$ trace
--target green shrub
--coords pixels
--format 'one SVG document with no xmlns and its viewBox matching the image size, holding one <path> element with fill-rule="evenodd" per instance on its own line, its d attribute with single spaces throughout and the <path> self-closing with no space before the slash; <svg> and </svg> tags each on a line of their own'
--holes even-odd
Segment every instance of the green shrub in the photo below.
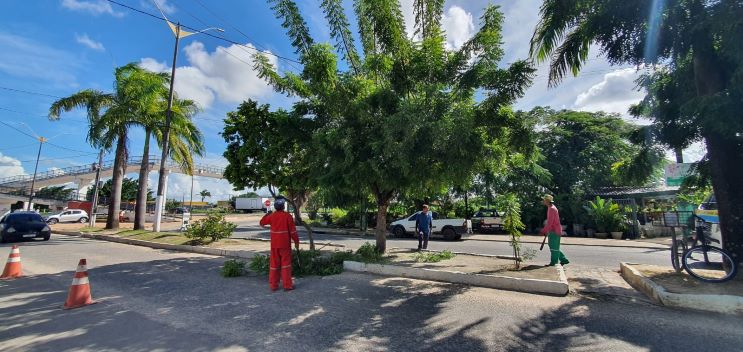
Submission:
<svg viewBox="0 0 743 352">
<path fill-rule="evenodd" d="M 387 258 L 381 253 L 377 250 L 377 246 L 366 241 L 356 252 L 356 260 L 366 263 L 382 263 L 387 262 Z"/>
<path fill-rule="evenodd" d="M 224 215 L 215 213 L 210 213 L 205 219 L 199 220 L 190 225 L 184 233 L 184 235 L 196 243 L 204 243 L 206 238 L 210 238 L 212 243 L 221 239 L 230 237 L 237 226 L 236 225 L 225 220 Z"/>
<path fill-rule="evenodd" d="M 223 266 L 221 272 L 223 277 L 236 277 L 244 275 L 246 263 L 240 260 L 231 259 L 226 261 Z"/>
<path fill-rule="evenodd" d="M 435 263 L 444 260 L 448 260 L 453 258 L 457 255 L 448 250 L 445 250 L 441 252 L 421 252 L 416 254 L 415 258 L 417 262 L 431 263 Z"/>
<path fill-rule="evenodd" d="M 348 213 L 346 210 L 338 208 L 334 208 L 330 210 L 330 219 L 333 224 L 338 224 L 345 223 L 345 218 L 347 217 Z"/>
<path fill-rule="evenodd" d="M 258 254 L 252 258 L 248 267 L 252 271 L 256 273 L 266 275 L 269 273 L 270 268 L 269 255 L 264 255 Z"/>
</svg>

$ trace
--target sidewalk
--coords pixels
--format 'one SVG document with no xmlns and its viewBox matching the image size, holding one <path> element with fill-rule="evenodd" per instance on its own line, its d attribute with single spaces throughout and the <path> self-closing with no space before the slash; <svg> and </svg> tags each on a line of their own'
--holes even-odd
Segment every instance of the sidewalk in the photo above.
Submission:
<svg viewBox="0 0 743 352">
<path fill-rule="evenodd" d="M 562 237 L 561 245 L 613 247 L 653 249 L 670 249 L 670 238 L 665 237 L 648 239 L 632 240 L 621 240 L 575 237 L 566 237 Z M 313 228 L 314 233 L 334 235 L 341 235 L 362 237 L 365 235 L 363 231 L 352 229 Z M 503 234 L 474 234 L 463 237 L 467 241 L 481 241 L 504 242 L 510 242 L 509 236 Z M 522 243 L 536 243 L 541 244 L 544 236 L 538 235 L 522 235 L 521 239 Z M 373 229 L 370 229 L 365 236 L 374 236 Z"/>
</svg>

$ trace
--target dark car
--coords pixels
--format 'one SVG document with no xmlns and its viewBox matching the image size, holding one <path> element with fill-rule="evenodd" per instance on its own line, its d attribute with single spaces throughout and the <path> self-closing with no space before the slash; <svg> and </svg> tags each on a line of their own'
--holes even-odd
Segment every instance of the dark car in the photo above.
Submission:
<svg viewBox="0 0 743 352">
<path fill-rule="evenodd" d="M 50 239 L 51 234 L 51 230 L 39 213 L 24 211 L 26 212 L 16 212 L 5 215 L 0 221 L 0 239 L 3 243 L 14 240 L 18 240 L 38 238 L 42 238 L 46 241 Z"/>
</svg>

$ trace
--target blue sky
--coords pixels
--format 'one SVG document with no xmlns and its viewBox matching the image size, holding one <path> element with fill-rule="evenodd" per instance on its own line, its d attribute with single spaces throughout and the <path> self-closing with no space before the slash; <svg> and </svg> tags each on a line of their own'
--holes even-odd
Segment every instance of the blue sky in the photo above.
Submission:
<svg viewBox="0 0 743 352">
<path fill-rule="evenodd" d="M 97 153 L 85 141 L 86 126 L 84 111 L 63 114 L 60 121 L 48 121 L 46 114 L 54 96 L 67 96 L 81 89 L 92 88 L 106 91 L 111 89 L 113 67 L 137 61 L 150 70 L 170 70 L 174 38 L 165 23 L 104 0 L 8 0 L 2 2 L 0 14 L 0 87 L 13 89 L 0 89 L 0 120 L 28 133 L 53 139 L 43 147 L 39 170 L 93 163 Z M 195 35 L 182 40 L 178 55 L 176 88 L 180 95 L 197 101 L 204 110 L 195 119 L 204 133 L 207 154 L 200 161 L 205 164 L 224 165 L 221 155 L 225 145 L 219 134 L 225 113 L 232 110 L 244 99 L 251 98 L 276 107 L 287 107 L 292 100 L 273 91 L 252 72 L 250 56 L 253 50 L 203 35 Z M 197 28 L 216 26 L 226 29 L 223 36 L 237 42 L 291 58 L 296 57 L 280 24 L 264 0 L 158 0 L 160 7 L 170 19 Z M 548 89 L 546 83 L 546 65 L 542 65 L 534 85 L 515 106 L 521 110 L 540 105 L 591 111 L 603 110 L 625 114 L 627 107 L 641 98 L 643 94 L 633 89 L 636 70 L 630 67 L 611 67 L 601 58 L 594 55 L 579 77 L 566 79 L 557 89 Z M 539 0 L 503 0 L 492 2 L 501 6 L 506 18 L 504 29 L 505 62 L 526 57 L 531 34 L 538 17 Z M 0 124 L 0 177 L 32 172 L 38 146 L 33 138 Z M 489 0 L 448 0 L 445 8 L 444 23 L 449 47 L 456 48 L 476 31 L 479 16 Z M 316 41 L 330 41 L 324 18 L 318 7 L 320 0 L 297 0 Z M 214 196 L 212 200 L 227 198 L 232 188 L 224 181 L 196 177 L 195 190 L 209 189 Z M 170 180 L 169 197 L 178 198 L 190 191 L 190 177 L 175 174 Z M 152 13 L 159 13 L 151 0 L 116 0 L 126 5 Z M 130 136 L 130 155 L 141 155 L 143 132 L 136 129 Z M 401 0 L 402 8 L 411 33 L 412 0 Z M 278 69 L 296 71 L 299 65 L 276 58 Z M 698 159 L 701 152 L 698 146 L 687 153 L 690 159 Z M 46 95 L 22 93 L 14 90 L 23 90 Z M 353 23 L 356 19 L 347 11 Z"/>
</svg>

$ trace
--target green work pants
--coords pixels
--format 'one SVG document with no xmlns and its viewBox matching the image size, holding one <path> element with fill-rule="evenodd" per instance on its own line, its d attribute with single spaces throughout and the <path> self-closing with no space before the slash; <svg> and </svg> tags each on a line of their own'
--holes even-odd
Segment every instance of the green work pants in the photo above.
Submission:
<svg viewBox="0 0 743 352">
<path fill-rule="evenodd" d="M 561 251 L 560 248 L 560 241 L 561 237 L 553 232 L 548 233 L 548 244 L 550 249 L 551 255 L 550 265 L 555 265 L 559 262 L 559 263 L 564 265 L 569 263 L 569 261 Z"/>
</svg>

